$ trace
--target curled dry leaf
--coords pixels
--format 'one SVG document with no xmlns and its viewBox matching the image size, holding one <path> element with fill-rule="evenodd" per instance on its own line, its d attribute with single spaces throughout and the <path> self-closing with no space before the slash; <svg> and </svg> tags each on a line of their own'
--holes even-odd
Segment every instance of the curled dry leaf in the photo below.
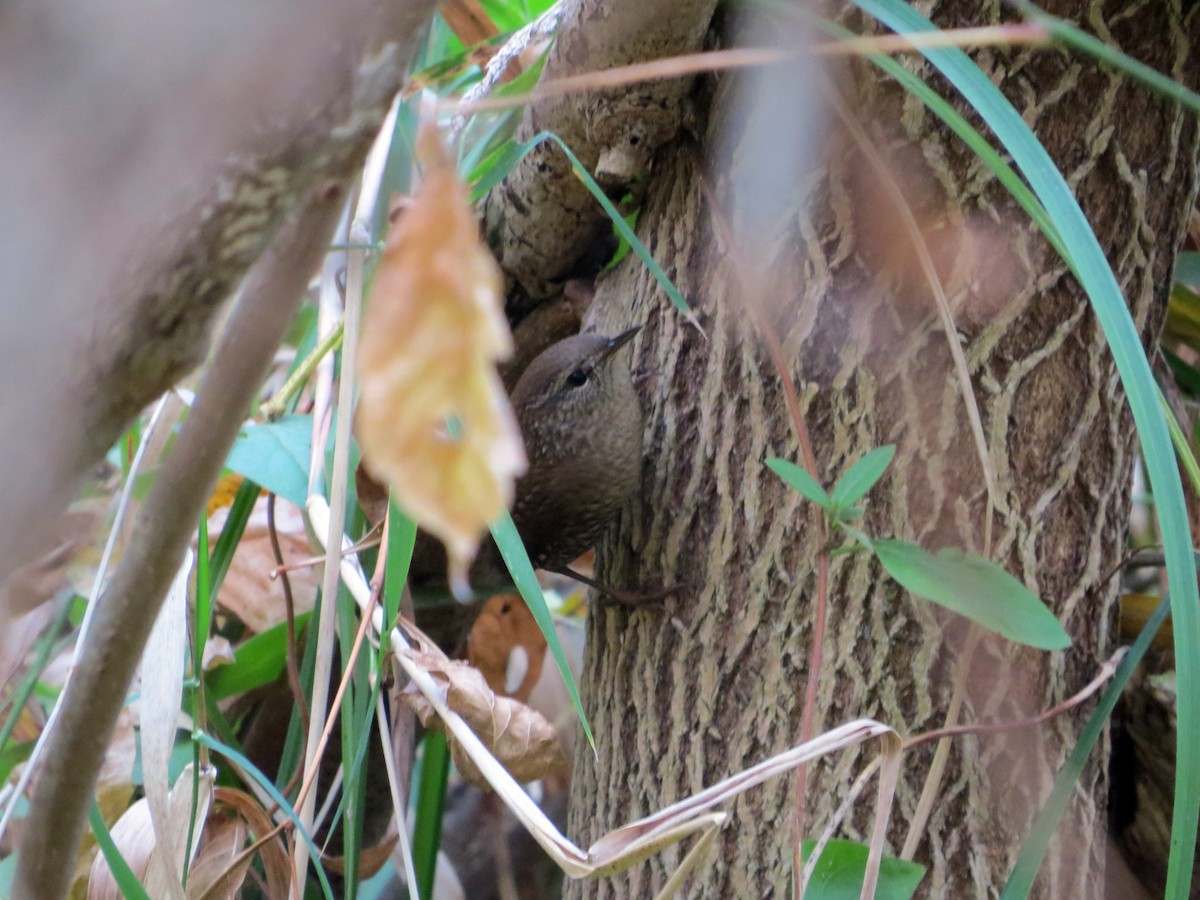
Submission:
<svg viewBox="0 0 1200 900">
<path fill-rule="evenodd" d="M 416 661 L 427 669 L 436 681 L 445 685 L 447 706 L 462 717 L 497 759 L 518 782 L 529 782 L 566 769 L 566 758 L 553 726 L 539 713 L 518 701 L 498 696 L 488 686 L 482 674 L 467 663 L 450 660 L 435 649 L 416 655 Z M 453 736 L 447 733 L 454 764 L 467 781 L 486 790 L 489 785 Z M 442 722 L 425 697 L 414 689 L 401 695 L 427 728 L 443 730 Z"/>
<path fill-rule="evenodd" d="M 488 525 L 512 500 L 514 479 L 525 470 L 525 454 L 516 422 L 495 366 L 512 352 L 512 343 L 501 301 L 502 281 L 499 268 L 480 239 L 477 222 L 462 186 L 435 130 L 423 131 L 417 153 L 426 174 L 418 194 L 393 230 L 375 276 L 360 349 L 361 396 L 356 427 L 368 469 L 391 486 L 398 501 L 414 519 L 446 544 L 452 587 L 466 588 L 466 570 Z M 461 425 L 457 436 L 450 435 L 451 420 Z"/>
</svg>

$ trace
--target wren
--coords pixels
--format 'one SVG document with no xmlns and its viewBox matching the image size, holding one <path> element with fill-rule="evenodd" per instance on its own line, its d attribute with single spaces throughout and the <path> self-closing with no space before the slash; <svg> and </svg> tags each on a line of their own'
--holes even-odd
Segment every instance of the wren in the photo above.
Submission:
<svg viewBox="0 0 1200 900">
<path fill-rule="evenodd" d="M 525 443 L 529 466 L 527 474 L 518 481 L 512 515 L 535 567 L 558 571 L 593 546 L 640 480 L 643 422 L 630 367 L 618 352 L 639 331 L 635 327 L 613 338 L 587 334 L 574 335 L 554 344 L 531 362 L 514 387 L 511 399 Z"/>
<path fill-rule="evenodd" d="M 510 397 L 525 444 L 528 463 L 527 474 L 517 481 L 512 516 L 534 567 L 569 574 L 588 584 L 592 583 L 567 569 L 568 564 L 592 547 L 639 483 L 642 453 L 643 420 L 629 362 L 620 351 L 639 330 L 638 326 L 611 338 L 583 333 L 557 341 L 534 358 L 517 380 Z M 417 600 L 418 624 L 449 652 L 473 624 L 477 604 L 426 605 L 422 599 L 445 595 L 446 561 L 441 543 L 425 532 L 417 532 L 409 580 Z M 478 597 L 511 589 L 511 580 L 494 542 L 487 538 L 471 568 L 469 580 Z"/>
</svg>

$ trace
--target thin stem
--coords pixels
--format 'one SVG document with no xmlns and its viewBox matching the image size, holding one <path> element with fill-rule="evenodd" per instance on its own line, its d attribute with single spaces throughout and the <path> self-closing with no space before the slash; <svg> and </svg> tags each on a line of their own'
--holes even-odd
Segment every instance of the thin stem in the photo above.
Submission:
<svg viewBox="0 0 1200 900">
<path fill-rule="evenodd" d="M 201 511 L 303 293 L 308 274 L 323 254 L 345 193 L 336 183 L 323 187 L 277 235 L 269 250 L 252 270 L 175 445 L 141 508 L 130 543 L 95 611 L 91 638 L 83 649 L 74 680 L 63 696 L 61 726 L 53 735 L 24 830 L 26 836 L 19 855 L 14 895 L 25 897 L 65 897 L 87 808 L 108 742 L 151 627 L 191 539 L 193 524 Z"/>
</svg>

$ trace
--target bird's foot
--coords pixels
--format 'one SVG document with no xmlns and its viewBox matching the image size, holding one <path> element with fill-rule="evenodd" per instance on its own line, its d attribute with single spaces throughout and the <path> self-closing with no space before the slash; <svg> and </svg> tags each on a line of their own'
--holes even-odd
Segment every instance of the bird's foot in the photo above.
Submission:
<svg viewBox="0 0 1200 900">
<path fill-rule="evenodd" d="M 594 589 L 600 596 L 601 602 L 633 608 L 666 611 L 662 601 L 668 597 L 685 589 L 687 585 L 683 584 L 642 591 L 630 591 L 613 588 L 599 583 L 565 566 L 553 571 Z"/>
</svg>

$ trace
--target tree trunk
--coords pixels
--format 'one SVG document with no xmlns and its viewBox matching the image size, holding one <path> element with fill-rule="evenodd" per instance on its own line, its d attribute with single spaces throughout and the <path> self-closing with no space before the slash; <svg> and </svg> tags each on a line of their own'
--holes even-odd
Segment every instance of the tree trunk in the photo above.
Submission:
<svg viewBox="0 0 1200 900">
<path fill-rule="evenodd" d="M 866 500 L 868 533 L 984 552 L 987 490 L 937 307 L 878 172 L 846 126 L 828 135 L 823 173 L 804 185 L 781 175 L 779 189 L 810 197 L 772 237 L 767 280 L 748 298 L 710 198 L 726 206 L 729 170 L 701 171 L 719 137 L 738 120 L 723 78 L 697 90 L 699 148 L 680 140 L 660 153 L 638 226 L 641 237 L 693 304 L 708 340 L 667 307 L 646 269 L 632 257 L 598 291 L 598 329 L 612 333 L 630 321 L 646 323 L 635 353 L 652 376 L 642 387 L 648 448 L 641 491 L 601 550 L 601 579 L 614 586 L 687 583 L 663 614 L 604 606 L 590 616 L 584 702 L 596 735 L 596 758 L 579 742 L 569 832 L 582 843 L 798 743 L 816 596 L 816 545 L 809 506 L 763 466 L 765 457 L 800 458 L 780 383 L 747 310 L 757 303 L 783 343 L 825 484 L 874 446 L 897 444 L 896 462 Z M 969 662 L 963 722 L 993 722 L 1027 716 L 1078 691 L 1112 650 L 1115 581 L 1102 581 L 1122 555 L 1135 444 L 1131 418 L 1102 334 L 1079 285 L 987 168 L 916 99 L 862 61 L 838 85 L 908 199 L 950 301 L 997 483 L 990 554 L 1049 604 L 1074 639 L 1071 650 L 1045 654 L 986 636 L 970 661 L 960 659 L 966 628 L 960 620 L 899 589 L 865 553 L 833 559 L 817 714 L 818 729 L 871 715 L 910 735 L 941 726 L 960 664 Z M 1101 241 L 1148 346 L 1162 322 L 1175 251 L 1195 189 L 1196 123 L 1173 104 L 1078 55 L 1057 49 L 991 48 L 975 57 L 1032 126 L 1067 178 Z M 995 895 L 1090 706 L 1031 731 L 957 740 L 917 858 L 930 868 L 921 892 L 934 898 Z M 793 779 L 779 778 L 743 796 L 683 897 L 782 897 L 789 888 Z M 1098 897 L 1102 883 L 1106 745 L 1093 755 L 1038 883 L 1042 897 Z M 1148 2 L 1053 9 L 1173 77 L 1184 78 L 1193 13 L 1183 20 L 1176 3 Z M 816 837 L 875 748 L 828 759 L 809 771 L 806 837 Z M 567 897 L 651 897 L 687 847 L 667 851 L 616 877 L 569 886 Z M 925 747 L 906 754 L 889 835 L 889 853 L 898 854 L 934 751 Z M 944 28 L 997 22 L 1000 4 L 935 3 L 933 19 Z M 842 834 L 864 840 L 872 807 L 868 789 Z M 929 77 L 931 69 L 916 57 L 904 63 Z"/>
</svg>

